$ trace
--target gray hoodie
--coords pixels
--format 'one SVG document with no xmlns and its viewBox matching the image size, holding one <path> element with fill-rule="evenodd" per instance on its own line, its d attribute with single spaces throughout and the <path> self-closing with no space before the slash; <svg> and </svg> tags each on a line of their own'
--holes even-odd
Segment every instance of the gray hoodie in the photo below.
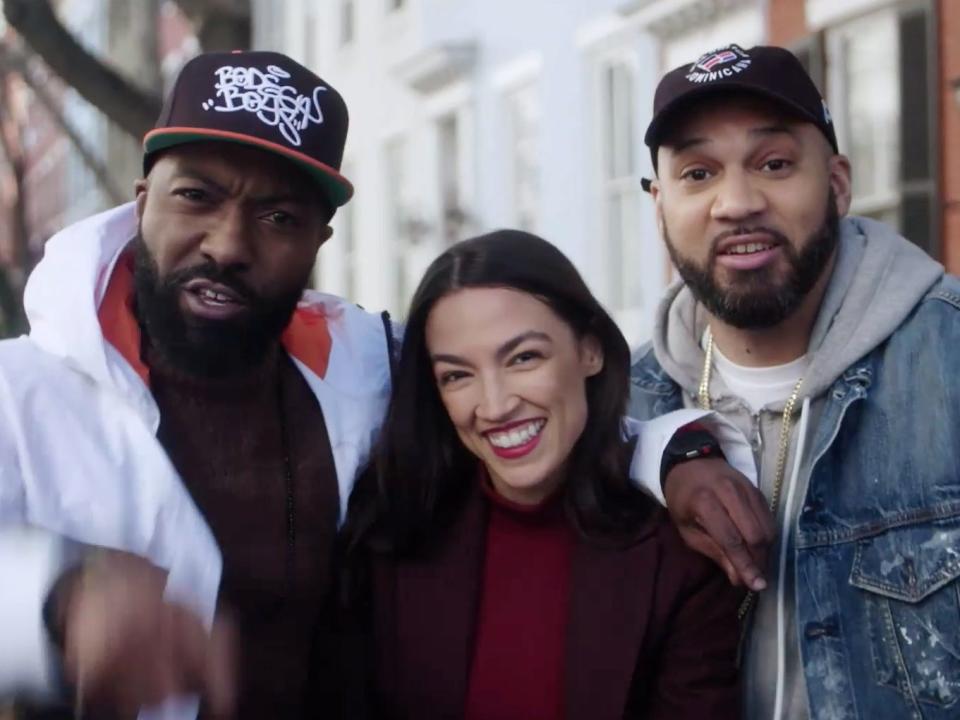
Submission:
<svg viewBox="0 0 960 720">
<path fill-rule="evenodd" d="M 842 220 L 838 258 L 811 337 L 808 353 L 809 365 L 799 394 L 802 410 L 792 427 L 790 445 L 777 520 L 781 533 L 771 552 L 767 589 L 757 597 L 745 650 L 744 669 L 745 717 L 755 720 L 808 718 L 809 714 L 795 619 L 793 543 L 797 521 L 813 462 L 806 439 L 822 412 L 826 391 L 850 366 L 885 341 L 900 326 L 920 300 L 942 276 L 945 269 L 888 226 L 870 219 L 849 217 Z M 681 282 L 671 287 L 660 306 L 653 341 L 656 358 L 667 373 L 682 387 L 685 406 L 694 408 L 705 356 L 700 344 L 706 325 L 706 313 Z M 769 499 L 772 491 L 785 398 L 754 413 L 743 400 L 731 395 L 716 371 L 711 376 L 710 392 L 715 409 L 740 428 L 751 442 L 760 471 L 760 488 Z"/>
</svg>

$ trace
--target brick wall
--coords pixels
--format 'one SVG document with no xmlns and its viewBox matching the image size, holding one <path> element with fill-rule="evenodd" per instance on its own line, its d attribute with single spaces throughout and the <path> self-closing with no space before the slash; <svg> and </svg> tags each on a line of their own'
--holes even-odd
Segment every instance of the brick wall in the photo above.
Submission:
<svg viewBox="0 0 960 720">
<path fill-rule="evenodd" d="M 943 244 L 942 259 L 950 272 L 960 275 L 960 106 L 954 96 L 952 81 L 960 81 L 960 3 L 955 0 L 940 0 L 939 17 L 941 80 L 941 192 L 944 207 L 942 232 Z"/>
<path fill-rule="evenodd" d="M 804 0 L 770 0 L 768 7 L 768 42 L 773 45 L 790 46 L 807 35 L 805 4 Z"/>
</svg>

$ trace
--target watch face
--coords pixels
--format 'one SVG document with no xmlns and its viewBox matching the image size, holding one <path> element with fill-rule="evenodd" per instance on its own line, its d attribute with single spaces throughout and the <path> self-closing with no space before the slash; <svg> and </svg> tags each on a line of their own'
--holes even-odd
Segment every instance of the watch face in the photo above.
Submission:
<svg viewBox="0 0 960 720">
<path fill-rule="evenodd" d="M 669 473 L 676 465 L 699 458 L 720 458 L 724 457 L 719 445 L 710 433 L 702 429 L 692 429 L 676 433 L 668 444 L 661 461 L 660 476 L 661 486 L 663 486 Z"/>
<path fill-rule="evenodd" d="M 682 460 L 686 460 L 704 457 L 721 455 L 719 446 L 714 438 L 708 432 L 698 430 L 677 435 L 671 440 L 668 450 Z"/>
</svg>

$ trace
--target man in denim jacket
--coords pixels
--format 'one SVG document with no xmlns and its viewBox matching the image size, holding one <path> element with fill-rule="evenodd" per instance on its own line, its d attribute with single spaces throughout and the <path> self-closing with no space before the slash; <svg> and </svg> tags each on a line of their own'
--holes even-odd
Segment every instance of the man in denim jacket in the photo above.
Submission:
<svg viewBox="0 0 960 720">
<path fill-rule="evenodd" d="M 682 407 L 713 407 L 751 437 L 761 476 L 760 488 L 779 528 L 767 563 L 763 562 L 764 519 L 751 486 L 732 473 L 723 481 L 704 481 L 677 464 L 666 477 L 666 504 L 688 543 L 722 563 L 730 575 L 757 591 L 743 606 L 746 717 L 832 720 L 924 718 L 939 720 L 960 715 L 960 282 L 887 225 L 848 216 L 851 188 L 849 161 L 839 153 L 830 113 L 799 63 L 784 49 L 728 46 L 666 74 L 658 88 L 647 138 L 658 176 L 650 185 L 661 234 L 682 277 L 662 302 L 652 343 L 639 351 L 632 373 L 631 415 L 643 419 Z M 730 560 L 751 555 L 756 564 Z"/>
</svg>

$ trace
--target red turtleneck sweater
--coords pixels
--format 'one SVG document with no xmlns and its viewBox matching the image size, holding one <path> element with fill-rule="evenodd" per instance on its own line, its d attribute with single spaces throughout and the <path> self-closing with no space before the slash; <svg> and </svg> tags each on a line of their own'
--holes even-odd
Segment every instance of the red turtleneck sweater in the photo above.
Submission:
<svg viewBox="0 0 960 720">
<path fill-rule="evenodd" d="M 568 620 L 571 557 L 575 539 L 574 532 L 564 513 L 561 494 L 555 495 L 536 507 L 519 505 L 502 498 L 484 482 L 489 507 L 482 585 L 465 712 L 466 720 L 515 720 L 521 718 L 560 720 L 564 715 L 565 642 Z"/>
</svg>

